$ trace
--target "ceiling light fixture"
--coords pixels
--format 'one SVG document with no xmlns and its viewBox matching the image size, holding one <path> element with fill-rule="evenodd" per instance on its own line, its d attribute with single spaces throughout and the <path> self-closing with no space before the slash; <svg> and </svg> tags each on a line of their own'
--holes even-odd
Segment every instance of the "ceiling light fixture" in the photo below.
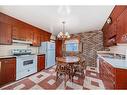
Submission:
<svg viewBox="0 0 127 95">
<path fill-rule="evenodd" d="M 70 34 L 67 32 L 65 32 L 65 26 L 66 22 L 64 21 L 62 22 L 63 26 L 63 31 L 61 33 L 60 31 L 57 37 L 60 39 L 64 39 L 62 40 L 66 39 L 69 39 L 70 38 Z"/>
</svg>

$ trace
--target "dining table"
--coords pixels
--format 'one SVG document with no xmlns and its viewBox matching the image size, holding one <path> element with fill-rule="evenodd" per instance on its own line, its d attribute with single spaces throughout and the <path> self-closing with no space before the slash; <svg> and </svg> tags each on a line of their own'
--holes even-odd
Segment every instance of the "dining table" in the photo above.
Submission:
<svg viewBox="0 0 127 95">
<path fill-rule="evenodd" d="M 76 56 L 68 56 L 64 57 L 57 57 L 56 59 L 58 62 L 59 63 L 72 64 L 74 64 L 80 61 L 80 58 Z"/>
<path fill-rule="evenodd" d="M 73 81 L 73 76 L 74 76 L 74 73 L 76 73 L 74 72 L 74 64 L 77 64 L 80 61 L 80 58 L 76 56 L 56 57 L 56 61 L 57 61 L 57 68 L 56 68 L 56 71 L 58 74 L 59 72 L 64 72 L 64 74 L 66 73 L 67 74 L 69 75 L 69 79 L 71 79 Z M 69 73 L 68 73 L 68 70 L 69 70 Z M 58 77 L 58 75 L 57 76 Z M 65 81 L 65 82 L 67 82 Z M 66 85 L 66 83 L 65 84 Z M 69 67 L 69 68 L 68 67 Z M 64 68 L 64 69 L 63 69 Z M 67 68 L 68 68 L 68 69 Z"/>
</svg>

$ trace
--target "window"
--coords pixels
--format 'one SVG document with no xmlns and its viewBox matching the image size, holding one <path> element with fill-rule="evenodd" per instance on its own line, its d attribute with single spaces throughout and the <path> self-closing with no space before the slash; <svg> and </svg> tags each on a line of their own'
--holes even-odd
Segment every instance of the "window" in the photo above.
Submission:
<svg viewBox="0 0 127 95">
<path fill-rule="evenodd" d="M 78 40 L 67 40 L 65 43 L 65 47 L 67 52 L 78 52 L 79 50 L 79 44 Z"/>
</svg>

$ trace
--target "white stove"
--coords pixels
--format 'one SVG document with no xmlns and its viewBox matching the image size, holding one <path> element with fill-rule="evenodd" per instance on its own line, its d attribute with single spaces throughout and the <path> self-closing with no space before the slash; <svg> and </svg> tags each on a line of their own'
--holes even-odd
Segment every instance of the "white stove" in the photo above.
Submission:
<svg viewBox="0 0 127 95">
<path fill-rule="evenodd" d="M 37 72 L 37 55 L 31 54 L 31 50 L 29 49 L 13 49 L 12 52 L 12 54 L 16 56 L 16 80 L 18 80 L 22 78 Z"/>
</svg>

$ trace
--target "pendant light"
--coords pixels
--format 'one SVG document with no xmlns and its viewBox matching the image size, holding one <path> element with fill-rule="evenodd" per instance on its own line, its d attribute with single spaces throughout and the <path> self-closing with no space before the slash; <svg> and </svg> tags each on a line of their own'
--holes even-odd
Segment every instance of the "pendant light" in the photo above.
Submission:
<svg viewBox="0 0 127 95">
<path fill-rule="evenodd" d="M 65 26 L 66 22 L 64 21 L 62 22 L 63 26 L 63 31 L 61 33 L 60 31 L 57 37 L 60 39 L 64 39 L 62 40 L 66 39 L 69 39 L 70 37 L 69 33 L 67 32 L 65 32 Z"/>
</svg>

